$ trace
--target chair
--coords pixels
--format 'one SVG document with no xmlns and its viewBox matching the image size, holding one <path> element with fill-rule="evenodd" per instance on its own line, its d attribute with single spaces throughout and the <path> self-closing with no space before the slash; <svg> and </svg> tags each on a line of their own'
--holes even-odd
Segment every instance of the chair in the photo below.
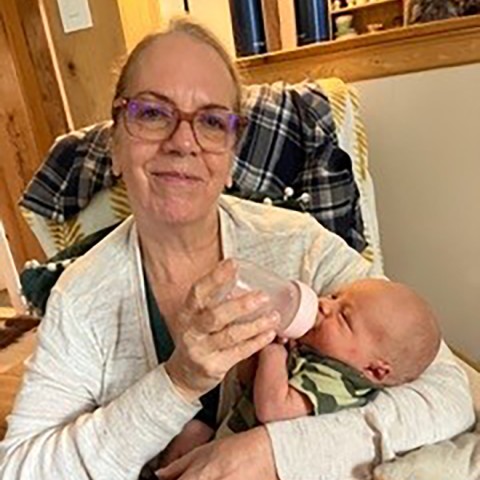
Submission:
<svg viewBox="0 0 480 480">
<path fill-rule="evenodd" d="M 373 183 L 368 170 L 368 154 L 366 134 L 359 112 L 359 102 L 355 89 L 336 79 L 314 81 L 297 86 L 302 94 L 306 88 L 314 89 L 318 88 L 328 101 L 330 112 L 323 118 L 318 119 L 322 127 L 326 117 L 333 119 L 334 126 L 331 135 L 333 143 L 351 159 L 354 180 L 360 197 L 352 199 L 353 208 L 359 207 L 363 221 L 363 235 L 366 241 L 366 247 L 362 249 L 362 254 L 373 266 L 374 273 L 381 274 L 383 270 L 383 263 L 375 205 Z M 131 213 L 122 181 L 108 180 L 111 184 L 95 193 L 87 206 L 66 220 L 62 218 L 47 218 L 28 206 L 28 202 L 22 202 L 22 213 L 49 257 L 97 230 L 119 222 Z M 257 183 L 259 173 L 261 169 L 254 165 L 242 165 L 243 158 L 237 158 L 235 181 L 244 187 L 248 195 L 254 191 L 266 196 L 282 193 L 282 188 L 291 185 L 282 179 L 267 177 L 271 182 Z M 87 129 L 76 133 L 82 137 L 100 135 L 104 143 L 98 144 L 92 153 L 93 157 L 104 154 L 102 162 L 108 155 L 108 139 L 102 135 L 108 131 L 109 124 L 102 124 L 100 130 Z M 480 412 L 480 374 L 463 363 L 474 385 L 477 407 Z M 377 480 L 398 480 L 395 476 L 384 470 L 378 470 Z M 302 178 L 301 172 L 296 171 L 290 180 Z M 255 101 L 249 98 L 251 111 L 254 111 Z M 289 173 L 292 166 L 284 158 L 286 167 Z M 282 89 L 283 84 L 273 84 Z M 304 193 L 299 189 L 297 195 Z"/>
<path fill-rule="evenodd" d="M 264 96 L 268 102 L 277 101 L 278 92 L 284 92 L 285 88 L 295 88 L 293 93 L 310 98 L 314 90 L 321 104 L 320 108 L 329 110 L 312 128 L 323 131 L 331 130 L 330 134 L 341 151 L 345 152 L 351 160 L 351 166 L 343 167 L 347 172 L 353 170 L 353 175 L 359 194 L 359 200 L 352 193 L 349 200 L 354 208 L 358 207 L 361 212 L 360 221 L 366 245 L 361 254 L 373 264 L 375 273 L 383 273 L 383 265 L 372 180 L 368 171 L 368 154 L 365 130 L 360 117 L 358 97 L 354 88 L 337 79 L 329 79 L 316 82 L 307 82 L 290 87 L 280 82 L 269 86 L 249 87 L 246 98 L 246 108 L 251 120 L 262 128 L 262 121 L 258 120 L 259 98 L 259 89 L 269 88 L 268 94 Z M 66 220 L 56 213 L 47 218 L 45 212 L 25 195 L 21 203 L 22 214 L 37 237 L 47 256 L 50 257 L 88 235 L 102 228 L 119 222 L 131 213 L 123 182 L 106 179 L 107 187 L 95 193 L 86 207 Z M 277 161 L 263 181 L 259 182 L 264 166 L 253 165 L 253 161 L 261 156 L 252 154 L 242 142 L 234 170 L 234 179 L 243 196 L 249 197 L 254 194 L 262 194 L 267 197 L 283 195 L 283 188 L 293 185 L 298 196 L 309 188 L 308 193 L 315 195 L 315 186 L 308 185 L 311 166 L 297 167 L 287 155 Z M 108 122 L 75 133 L 85 143 L 90 142 L 94 145 L 85 152 L 86 162 L 94 162 L 101 157 L 102 163 L 109 160 Z M 336 231 L 336 226 L 328 223 L 333 209 L 337 208 L 334 204 L 330 210 L 318 213 L 319 222 L 325 220 L 326 226 Z M 314 165 L 321 174 L 326 170 L 327 181 L 331 181 L 328 176 L 333 177 L 326 167 Z M 270 145 L 272 152 L 286 146 L 278 144 L 277 136 L 272 141 L 277 141 L 275 145 Z M 50 157 L 55 156 L 55 147 L 66 141 L 62 136 L 50 152 Z M 280 167 L 284 168 L 279 173 L 271 171 Z M 325 187 L 320 185 L 321 194 L 324 195 Z M 350 229 L 355 234 L 356 225 Z M 289 175 L 282 173 L 289 170 Z M 275 114 L 280 110 L 276 107 Z M 326 124 L 330 121 L 333 125 Z"/>
</svg>

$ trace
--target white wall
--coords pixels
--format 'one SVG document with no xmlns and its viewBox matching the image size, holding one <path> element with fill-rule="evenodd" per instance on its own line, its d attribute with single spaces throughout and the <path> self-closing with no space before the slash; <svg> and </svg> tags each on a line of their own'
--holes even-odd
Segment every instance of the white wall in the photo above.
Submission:
<svg viewBox="0 0 480 480">
<path fill-rule="evenodd" d="M 448 342 L 478 362 L 480 358 L 480 64 L 355 83 L 360 93 L 364 118 L 369 136 L 370 164 L 376 188 L 380 227 L 387 274 L 394 279 L 407 282 L 430 300 L 441 318 L 442 329 Z"/>
</svg>

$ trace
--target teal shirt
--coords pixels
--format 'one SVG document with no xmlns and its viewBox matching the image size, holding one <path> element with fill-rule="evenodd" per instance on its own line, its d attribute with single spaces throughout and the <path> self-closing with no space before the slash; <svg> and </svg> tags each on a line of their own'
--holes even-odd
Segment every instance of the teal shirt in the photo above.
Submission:
<svg viewBox="0 0 480 480">
<path fill-rule="evenodd" d="M 165 362 L 172 354 L 175 346 L 172 338 L 169 332 L 163 316 L 160 311 L 150 285 L 146 274 L 144 270 L 144 275 L 146 298 L 147 308 L 154 341 L 157 358 L 159 363 Z M 201 397 L 202 408 L 194 418 L 205 423 L 213 429 L 216 429 L 216 417 L 219 400 L 219 386 L 212 390 Z"/>
</svg>

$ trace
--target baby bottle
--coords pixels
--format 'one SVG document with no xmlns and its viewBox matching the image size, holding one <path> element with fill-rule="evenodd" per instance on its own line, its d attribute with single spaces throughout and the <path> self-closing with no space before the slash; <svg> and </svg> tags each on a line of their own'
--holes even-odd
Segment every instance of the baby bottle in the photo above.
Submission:
<svg viewBox="0 0 480 480">
<path fill-rule="evenodd" d="M 269 296 L 273 309 L 279 312 L 281 318 L 277 332 L 279 336 L 293 339 L 301 337 L 314 326 L 318 309 L 318 301 L 316 293 L 307 285 L 298 281 L 286 280 L 248 261 L 242 260 L 236 260 L 238 268 L 236 284 L 232 292 L 233 296 L 255 290 L 261 290 Z"/>
</svg>

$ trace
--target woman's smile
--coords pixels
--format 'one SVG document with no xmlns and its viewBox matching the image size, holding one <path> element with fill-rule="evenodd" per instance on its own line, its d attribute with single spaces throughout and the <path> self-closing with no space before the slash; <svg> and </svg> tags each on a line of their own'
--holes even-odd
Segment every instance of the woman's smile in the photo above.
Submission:
<svg viewBox="0 0 480 480">
<path fill-rule="evenodd" d="M 170 170 L 171 171 L 152 172 L 151 174 L 154 178 L 156 182 L 163 184 L 168 184 L 178 186 L 195 186 L 204 181 L 201 177 L 188 173 L 178 171 Z"/>
</svg>

